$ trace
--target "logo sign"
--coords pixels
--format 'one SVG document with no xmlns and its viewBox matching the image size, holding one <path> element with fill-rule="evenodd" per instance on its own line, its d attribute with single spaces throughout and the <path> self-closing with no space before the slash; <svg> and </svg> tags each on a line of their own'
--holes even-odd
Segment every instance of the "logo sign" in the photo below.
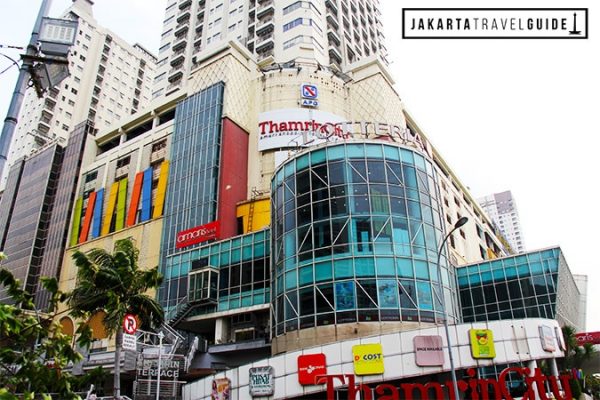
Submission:
<svg viewBox="0 0 600 400">
<path fill-rule="evenodd" d="M 301 94 L 302 98 L 306 99 L 310 99 L 314 100 L 317 99 L 318 95 L 318 90 L 316 85 L 306 84 L 302 84 L 301 87 Z"/>
<path fill-rule="evenodd" d="M 138 323 L 136 317 L 132 314 L 126 314 L 123 321 L 123 328 L 125 333 L 132 335 L 136 332 L 138 327 Z"/>
<path fill-rule="evenodd" d="M 125 350 L 137 351 L 136 340 L 136 336 L 132 334 L 123 333 L 122 348 Z"/>
<path fill-rule="evenodd" d="M 249 389 L 251 397 L 271 396 L 274 392 L 274 371 L 273 367 L 267 366 L 261 367 L 250 368 L 249 373 Z"/>
<path fill-rule="evenodd" d="M 356 345 L 352 347 L 354 370 L 355 375 L 366 375 L 383 374 L 384 370 L 384 366 L 383 353 L 381 344 L 367 344 L 363 345 Z"/>
<path fill-rule="evenodd" d="M 183 373 L 184 363 L 184 355 L 172 355 L 168 356 L 164 355 L 161 361 L 161 367 L 160 374 L 161 380 L 170 381 L 178 380 L 179 376 Z M 138 378 L 151 379 L 156 379 L 158 372 L 158 358 L 145 358 L 139 357 L 138 359 L 137 374 Z"/>
<path fill-rule="evenodd" d="M 231 400 L 230 390 L 231 392 L 230 384 L 230 380 L 227 378 L 219 378 L 213 380 L 212 385 L 211 396 L 211 400 Z"/>
<path fill-rule="evenodd" d="M 264 151 L 274 149 L 279 149 L 305 147 L 316 145 L 321 143 L 342 141 L 354 139 L 372 139 L 409 145 L 431 155 L 430 145 L 418 134 L 402 125 L 380 121 L 353 121 L 326 111 L 304 108 L 292 108 L 290 109 L 279 109 L 260 113 L 258 120 L 258 151 Z"/>
<path fill-rule="evenodd" d="M 483 39 L 488 38 L 521 39 L 588 39 L 588 8 L 426 8 L 406 8 L 402 10 L 403 39 Z"/>
<path fill-rule="evenodd" d="M 553 352 L 556 350 L 556 346 L 554 338 L 554 333 L 551 327 L 542 324 L 539 328 L 540 337 L 543 350 L 549 352 Z"/>
<path fill-rule="evenodd" d="M 486 359 L 495 358 L 496 354 L 493 339 L 493 334 L 491 330 L 487 329 L 471 329 L 469 331 L 472 357 L 476 359 Z"/>
<path fill-rule="evenodd" d="M 215 221 L 210 223 L 192 228 L 184 231 L 179 232 L 176 237 L 176 248 L 183 248 L 195 244 L 201 243 L 208 240 L 215 239 L 219 238 L 220 234 L 220 228 L 219 221 Z"/>
<path fill-rule="evenodd" d="M 596 344 L 600 344 L 600 332 L 586 332 L 582 333 L 579 333 L 575 334 L 575 337 L 579 346 L 586 344 L 584 343 Z"/>
<path fill-rule="evenodd" d="M 318 354 L 314 354 L 302 355 L 298 357 L 298 380 L 301 385 L 314 385 L 316 377 L 320 375 L 324 375 L 327 373 L 326 358 L 325 354 L 320 353 Z"/>
<path fill-rule="evenodd" d="M 319 104 L 317 100 L 306 99 L 302 99 L 301 104 L 302 106 L 309 107 L 318 107 Z"/>
<path fill-rule="evenodd" d="M 438 335 L 432 335 L 430 336 L 417 336 L 413 339 L 416 355 L 416 364 L 419 366 L 442 366 L 444 363 L 444 358 L 442 337 Z"/>
</svg>

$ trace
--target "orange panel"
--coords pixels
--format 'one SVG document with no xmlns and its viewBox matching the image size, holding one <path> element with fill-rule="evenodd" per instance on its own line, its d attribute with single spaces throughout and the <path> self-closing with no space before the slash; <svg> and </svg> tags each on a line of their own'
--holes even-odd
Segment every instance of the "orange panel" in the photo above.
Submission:
<svg viewBox="0 0 600 400">
<path fill-rule="evenodd" d="M 134 185 L 126 223 L 127 227 L 135 225 L 136 221 L 136 216 L 138 208 L 144 173 L 142 172 L 138 172 L 135 177 Z"/>
<path fill-rule="evenodd" d="M 79 243 L 82 243 L 88 240 L 88 236 L 93 215 L 94 207 L 97 194 L 96 192 L 92 192 L 89 197 L 88 200 L 86 211 L 83 222 L 83 226 L 80 235 L 79 239 Z"/>
</svg>

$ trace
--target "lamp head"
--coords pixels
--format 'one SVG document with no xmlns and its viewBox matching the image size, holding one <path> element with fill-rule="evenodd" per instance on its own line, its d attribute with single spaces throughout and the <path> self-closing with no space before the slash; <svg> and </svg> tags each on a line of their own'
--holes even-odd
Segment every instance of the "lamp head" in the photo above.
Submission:
<svg viewBox="0 0 600 400">
<path fill-rule="evenodd" d="M 466 224 L 468 221 L 468 217 L 462 217 L 454 224 L 454 228 L 459 228 Z"/>
</svg>

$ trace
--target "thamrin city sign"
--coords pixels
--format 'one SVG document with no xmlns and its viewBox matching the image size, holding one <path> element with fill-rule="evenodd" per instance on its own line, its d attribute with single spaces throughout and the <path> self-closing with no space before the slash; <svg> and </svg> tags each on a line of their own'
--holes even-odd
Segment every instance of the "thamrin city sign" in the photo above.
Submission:
<svg viewBox="0 0 600 400">
<path fill-rule="evenodd" d="M 428 145 L 418 134 L 403 126 L 380 121 L 350 121 L 337 115 L 324 111 L 309 109 L 278 109 L 259 114 L 258 123 L 258 151 L 277 149 L 305 147 L 327 142 L 333 142 L 351 139 L 377 139 L 411 145 L 431 155 Z"/>
</svg>

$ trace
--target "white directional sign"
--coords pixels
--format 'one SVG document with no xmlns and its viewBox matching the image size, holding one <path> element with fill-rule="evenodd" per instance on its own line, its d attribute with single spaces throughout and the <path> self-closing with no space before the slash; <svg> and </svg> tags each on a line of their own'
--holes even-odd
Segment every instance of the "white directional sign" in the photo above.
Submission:
<svg viewBox="0 0 600 400">
<path fill-rule="evenodd" d="M 138 327 L 138 323 L 137 320 L 133 314 L 126 314 L 123 321 L 123 328 L 125 333 L 132 335 L 136 332 Z"/>
<path fill-rule="evenodd" d="M 131 334 L 124 333 L 123 336 L 122 349 L 127 350 L 135 351 L 137 350 L 136 343 L 136 336 Z"/>
</svg>

